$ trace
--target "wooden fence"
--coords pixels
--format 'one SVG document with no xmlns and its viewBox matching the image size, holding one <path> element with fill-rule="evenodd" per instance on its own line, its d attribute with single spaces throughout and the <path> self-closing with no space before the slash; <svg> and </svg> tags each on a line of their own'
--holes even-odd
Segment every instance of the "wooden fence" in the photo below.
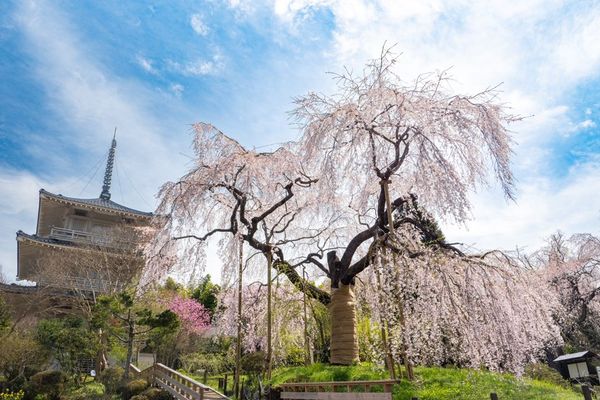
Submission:
<svg viewBox="0 0 600 400">
<path fill-rule="evenodd" d="M 152 366 L 144 370 L 142 370 L 131 364 L 129 368 L 133 376 L 145 379 L 153 385 L 162 388 L 168 392 L 178 400 L 229 400 L 226 396 L 210 387 L 205 385 L 170 368 L 160 363 L 157 363 Z"/>
<path fill-rule="evenodd" d="M 348 400 L 352 399 L 359 400 L 392 400 L 392 386 L 400 381 L 394 380 L 380 380 L 378 381 L 360 381 L 338 382 L 315 382 L 293 383 L 286 383 L 279 386 L 282 390 L 281 395 L 281 400 Z M 592 396 L 592 389 L 587 385 L 581 385 L 584 400 L 592 400 L 596 398 Z M 495 393 L 490 393 L 489 400 L 503 400 Z M 383 387 L 383 392 L 370 392 L 375 387 Z M 419 400 L 417 396 L 410 400 Z"/>
<path fill-rule="evenodd" d="M 351 399 L 362 400 L 392 400 L 392 386 L 400 381 L 394 380 L 375 380 L 373 381 L 318 382 L 310 383 L 311 382 L 300 383 L 286 383 L 281 385 L 281 400 L 291 400 L 310 399 L 323 400 L 347 400 Z M 370 392 L 375 387 L 383 388 L 383 392 Z"/>
<path fill-rule="evenodd" d="M 581 386 L 582 392 L 584 400 L 593 400 L 597 398 L 598 397 L 593 396 L 591 387 L 585 384 Z M 495 393 L 490 393 L 490 400 L 503 400 Z M 419 398 L 417 397 L 412 397 L 412 399 L 410 400 L 419 400 Z"/>
</svg>

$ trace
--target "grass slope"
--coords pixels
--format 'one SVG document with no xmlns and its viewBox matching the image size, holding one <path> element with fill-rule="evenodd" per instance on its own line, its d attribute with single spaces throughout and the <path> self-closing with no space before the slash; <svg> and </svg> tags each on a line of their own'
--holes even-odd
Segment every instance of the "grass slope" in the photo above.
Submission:
<svg viewBox="0 0 600 400">
<path fill-rule="evenodd" d="M 417 367 L 415 383 L 404 380 L 394 387 L 393 400 L 409 400 L 413 397 L 417 397 L 421 400 L 478 400 L 489 399 L 490 393 L 494 392 L 498 394 L 499 400 L 582 400 L 582 395 L 573 390 L 547 382 L 524 378 L 520 379 L 510 374 L 503 374 L 477 370 L 450 368 L 439 368 Z M 368 364 L 362 364 L 348 367 L 319 364 L 315 364 L 307 367 L 280 368 L 274 371 L 272 381 L 273 385 L 289 382 L 306 382 L 389 379 L 384 370 Z"/>
</svg>

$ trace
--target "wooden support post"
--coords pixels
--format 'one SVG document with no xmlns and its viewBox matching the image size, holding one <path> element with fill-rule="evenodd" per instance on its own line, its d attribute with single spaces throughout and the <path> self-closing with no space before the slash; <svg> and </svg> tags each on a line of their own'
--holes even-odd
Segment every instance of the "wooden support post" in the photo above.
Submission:
<svg viewBox="0 0 600 400">
<path fill-rule="evenodd" d="M 306 280 L 307 278 L 306 274 L 305 267 L 304 264 L 302 268 L 303 288 L 303 313 L 304 335 L 305 365 L 311 365 L 311 359 L 310 355 L 311 355 L 309 339 L 308 332 L 308 326 L 307 307 L 306 284 Z"/>
<path fill-rule="evenodd" d="M 238 282 L 238 311 L 237 332 L 236 355 L 236 365 L 234 379 L 234 397 L 238 398 L 241 369 L 242 340 L 242 292 L 243 288 L 242 284 L 243 274 L 243 238 L 239 237 L 239 253 L 238 255 L 239 259 Z"/>
<path fill-rule="evenodd" d="M 207 382 L 207 377 L 208 373 L 207 369 L 204 369 L 203 376 L 203 384 L 206 384 Z"/>
<path fill-rule="evenodd" d="M 223 391 L 226 396 L 227 393 L 227 386 L 228 376 L 226 373 L 224 376 L 224 380 Z"/>
<path fill-rule="evenodd" d="M 581 386 L 584 397 L 585 400 L 593 400 L 590 386 L 586 384 L 581 385 Z"/>
<path fill-rule="evenodd" d="M 391 206 L 391 201 L 389 193 L 389 180 L 382 180 L 381 184 L 383 188 L 387 211 L 388 221 L 388 225 L 390 233 L 394 234 L 395 230 L 394 225 L 393 214 Z M 412 365 L 409 360 L 407 354 L 406 348 L 406 344 L 403 339 L 401 347 L 401 355 L 403 360 L 407 375 L 408 380 L 414 380 L 414 374 Z M 404 336 L 405 323 L 404 322 L 403 308 L 401 304 L 399 318 L 402 331 Z M 393 370 L 393 364 L 392 366 L 392 372 Z"/>
<path fill-rule="evenodd" d="M 267 255 L 267 379 L 270 380 L 272 373 L 272 252 L 270 246 Z"/>
</svg>

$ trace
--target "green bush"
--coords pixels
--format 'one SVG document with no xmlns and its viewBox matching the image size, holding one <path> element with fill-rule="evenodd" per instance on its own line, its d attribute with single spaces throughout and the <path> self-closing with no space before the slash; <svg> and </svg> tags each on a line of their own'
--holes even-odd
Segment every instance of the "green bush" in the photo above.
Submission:
<svg viewBox="0 0 600 400">
<path fill-rule="evenodd" d="M 125 399 L 130 399 L 135 396 L 140 394 L 146 390 L 149 386 L 149 384 L 146 380 L 140 379 L 129 381 L 129 382 L 121 386 L 119 391 L 123 395 Z"/>
<path fill-rule="evenodd" d="M 546 364 L 542 363 L 534 363 L 526 365 L 524 372 L 524 376 L 529 378 L 547 382 L 560 386 L 567 388 L 570 386 L 569 382 L 564 379 L 560 374 L 560 373 Z"/>
<path fill-rule="evenodd" d="M 66 387 L 67 375 L 61 371 L 42 371 L 32 376 L 30 382 L 28 389 L 28 393 L 38 398 L 38 396 L 42 396 L 41 398 L 49 400 L 59 400 Z"/>
<path fill-rule="evenodd" d="M 262 351 L 259 351 L 250 353 L 244 355 L 241 360 L 241 364 L 242 370 L 249 374 L 262 372 L 265 368 L 266 354 Z"/>
<path fill-rule="evenodd" d="M 194 373 L 199 370 L 205 370 L 212 375 L 231 369 L 231 363 L 224 354 L 212 353 L 193 353 L 181 357 L 183 367 L 186 371 Z"/>
<path fill-rule="evenodd" d="M 149 388 L 144 391 L 141 395 L 145 396 L 148 400 L 171 400 L 172 396 L 167 392 L 163 390 L 156 388 Z"/>
<path fill-rule="evenodd" d="M 111 394 L 116 393 L 121 383 L 124 371 L 122 367 L 117 366 L 108 368 L 101 372 L 97 380 L 104 385 L 106 393 Z"/>
<path fill-rule="evenodd" d="M 304 349 L 300 347 L 296 346 L 287 346 L 284 353 L 285 357 L 284 362 L 285 366 L 297 366 L 304 365 L 305 359 L 306 354 Z"/>
<path fill-rule="evenodd" d="M 141 394 L 137 394 L 139 395 L 136 395 L 130 398 L 130 400 L 150 400 L 147 397 Z"/>
<path fill-rule="evenodd" d="M 9 390 L 0 393 L 0 400 L 22 400 L 24 397 L 24 391 L 20 390 L 16 392 L 8 391 Z"/>
</svg>

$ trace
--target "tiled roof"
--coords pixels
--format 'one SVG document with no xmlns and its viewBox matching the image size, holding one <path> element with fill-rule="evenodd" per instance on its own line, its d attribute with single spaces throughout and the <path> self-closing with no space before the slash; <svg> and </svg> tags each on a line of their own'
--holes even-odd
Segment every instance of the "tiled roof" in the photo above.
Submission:
<svg viewBox="0 0 600 400">
<path fill-rule="evenodd" d="M 76 244 L 72 242 L 57 239 L 46 237 L 39 236 L 34 234 L 28 234 L 20 230 L 16 232 L 17 240 L 22 239 L 26 239 L 43 244 L 58 245 L 63 246 L 76 247 Z"/>
<path fill-rule="evenodd" d="M 38 285 L 29 286 L 14 284 L 16 283 L 8 284 L 0 283 L 0 292 L 17 293 L 33 293 L 37 292 L 39 289 Z"/>
<path fill-rule="evenodd" d="M 53 194 L 41 188 L 40 195 L 41 195 L 63 201 L 84 206 L 103 209 L 110 211 L 131 214 L 142 217 L 145 217 L 149 218 L 153 216 L 153 212 L 145 212 L 133 209 L 119 204 L 107 199 L 100 198 L 86 199 L 82 199 L 64 196 L 60 194 Z"/>
<path fill-rule="evenodd" d="M 589 351 L 583 351 L 581 352 L 573 353 L 562 355 L 553 360 L 555 362 L 563 362 L 572 360 L 576 360 L 588 356 L 594 356 L 592 355 L 594 354 Z"/>
</svg>

